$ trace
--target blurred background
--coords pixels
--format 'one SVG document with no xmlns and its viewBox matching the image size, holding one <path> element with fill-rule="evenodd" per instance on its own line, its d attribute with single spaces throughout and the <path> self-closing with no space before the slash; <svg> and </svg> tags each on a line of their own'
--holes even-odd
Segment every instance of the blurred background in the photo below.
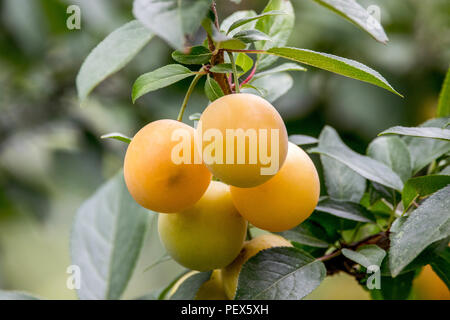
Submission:
<svg viewBox="0 0 450 320">
<path fill-rule="evenodd" d="M 113 30 L 132 19 L 131 0 L 0 0 L 0 289 L 22 290 L 50 299 L 74 299 L 77 295 L 66 287 L 67 268 L 70 264 L 69 239 L 72 219 L 78 207 L 103 182 L 121 168 L 126 145 L 120 142 L 100 140 L 100 134 L 117 131 L 131 136 L 146 123 L 161 118 L 175 118 L 189 83 L 183 81 L 164 89 L 148 94 L 133 105 L 130 98 L 132 84 L 139 75 L 171 62 L 171 49 L 162 41 L 156 38 L 123 70 L 111 77 L 95 90 L 86 106 L 80 107 L 76 95 L 75 78 L 82 62 L 95 45 Z M 273 103 L 284 118 L 290 134 L 297 133 L 318 136 L 325 123 L 334 127 L 354 150 L 364 153 L 369 141 L 381 131 L 393 125 L 413 126 L 434 117 L 440 88 L 450 61 L 450 0 L 403 0 L 383 1 L 379 0 L 359 1 L 365 8 L 374 3 L 381 8 L 381 20 L 390 40 L 387 45 L 379 44 L 364 32 L 310 0 L 293 0 L 297 23 L 288 45 L 330 53 L 359 61 L 379 71 L 405 98 L 400 98 L 380 88 L 309 67 L 307 73 L 291 73 L 295 81 L 293 90 Z M 166 262 L 144 271 L 163 254 L 153 220 L 137 267 L 124 298 L 133 298 L 165 285 L 182 269 L 173 262 Z M 366 299 L 370 296 L 352 279 L 343 274 L 326 280 L 309 298 L 313 299 Z M 449 297 L 448 291 L 429 269 L 425 268 L 416 280 L 412 298 L 420 299 Z M 218 9 L 221 20 L 236 9 L 262 9 L 267 1 L 243 0 L 239 7 L 228 1 L 219 1 Z M 66 26 L 67 8 L 71 3 L 81 7 L 81 30 L 68 30 Z M 189 103 L 187 114 L 199 112 L 207 105 L 201 82 Z"/>
</svg>

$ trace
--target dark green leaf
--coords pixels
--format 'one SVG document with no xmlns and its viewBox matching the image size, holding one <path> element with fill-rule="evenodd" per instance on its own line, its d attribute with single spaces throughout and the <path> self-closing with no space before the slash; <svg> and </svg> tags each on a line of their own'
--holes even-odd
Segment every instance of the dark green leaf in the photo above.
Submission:
<svg viewBox="0 0 450 320">
<path fill-rule="evenodd" d="M 379 161 L 384 163 L 392 169 L 396 173 L 397 173 L 402 180 L 404 182 L 411 177 L 412 172 L 411 163 L 411 159 L 408 148 L 406 144 L 403 140 L 398 137 L 378 137 L 370 143 L 367 151 L 367 155 L 372 158 Z"/>
<path fill-rule="evenodd" d="M 262 32 L 258 30 L 244 30 L 237 32 L 233 37 L 234 39 L 238 39 L 246 43 L 252 43 L 256 41 L 271 41 L 270 37 Z"/>
<path fill-rule="evenodd" d="M 342 250 L 342 254 L 349 259 L 357 263 L 366 268 L 375 265 L 380 267 L 383 260 L 386 255 L 386 251 L 382 249 L 376 245 L 365 245 L 360 247 L 356 251 L 344 248 Z"/>
<path fill-rule="evenodd" d="M 450 184 L 450 176 L 446 175 L 430 175 L 417 177 L 412 178 L 406 182 L 404 188 L 402 192 L 402 199 L 403 205 L 405 209 L 409 207 L 412 201 L 418 196 L 422 197 L 427 196 L 446 186 Z"/>
<path fill-rule="evenodd" d="M 140 97 L 145 94 L 152 91 L 168 86 L 172 84 L 188 77 L 195 75 L 196 74 L 184 66 L 177 64 L 171 64 L 160 68 L 148 73 L 146 73 L 138 77 L 133 86 L 132 93 L 132 97 L 133 103 Z"/>
<path fill-rule="evenodd" d="M 384 131 L 379 134 L 380 135 L 396 134 L 409 136 L 429 138 L 439 139 L 449 141 L 450 139 L 450 130 L 448 129 L 437 128 L 429 127 L 428 128 L 424 127 L 409 127 L 395 126 Z"/>
<path fill-rule="evenodd" d="M 330 245 L 322 239 L 326 238 L 326 233 L 321 227 L 316 225 L 309 221 L 306 221 L 291 230 L 280 232 L 278 234 L 291 241 L 295 241 L 295 242 L 313 247 L 326 248 Z"/>
<path fill-rule="evenodd" d="M 412 212 L 406 220 L 397 219 L 391 228 L 391 232 L 390 237 L 391 245 L 389 253 L 389 264 L 391 272 L 394 277 L 429 245 L 434 242 L 445 238 L 450 235 L 450 185 L 435 193 L 426 200 L 416 209 Z"/>
<path fill-rule="evenodd" d="M 222 63 L 224 64 L 220 64 L 213 66 L 210 70 L 211 72 L 216 73 L 232 73 L 233 71 L 232 64 L 230 63 Z M 242 73 L 243 71 L 241 67 L 240 66 L 236 66 L 238 72 Z"/>
<path fill-rule="evenodd" d="M 126 143 L 130 143 L 132 139 L 132 138 L 129 137 L 120 133 L 117 133 L 116 132 L 107 134 L 101 136 L 101 139 L 115 139 L 119 141 L 125 142 Z"/>
<path fill-rule="evenodd" d="M 266 16 L 258 20 L 254 29 L 261 31 L 266 34 L 271 38 L 271 41 L 261 41 L 255 43 L 255 48 L 259 50 L 267 50 L 273 47 L 286 45 L 289 38 L 294 27 L 295 14 L 291 2 L 288 0 L 269 0 L 269 1 L 262 13 L 270 12 L 274 10 L 284 12 L 284 15 Z M 258 55 L 257 60 L 257 69 L 262 70 L 273 64 L 279 57 L 274 56 Z"/>
<path fill-rule="evenodd" d="M 138 205 L 131 197 L 125 185 L 123 174 L 121 172 L 101 187 L 97 192 L 80 207 L 74 221 L 71 237 L 71 249 L 72 263 L 80 267 L 82 273 L 81 286 L 78 292 L 80 299 L 119 299 L 126 287 L 135 267 L 143 241 L 151 212 Z"/>
<path fill-rule="evenodd" d="M 34 296 L 24 292 L 12 291 L 0 290 L 0 300 L 40 300 L 40 299 Z"/>
<path fill-rule="evenodd" d="M 320 158 L 323 166 L 324 177 L 328 195 L 334 199 L 354 202 L 359 203 L 366 189 L 366 179 L 356 172 L 344 164 L 330 157 L 321 154 Z M 344 144 L 335 130 L 330 127 L 326 126 L 322 131 L 319 137 L 319 147 L 325 148 L 337 146 L 343 148 L 347 148 Z"/>
<path fill-rule="evenodd" d="M 373 298 L 379 299 L 392 300 L 403 300 L 408 299 L 412 288 L 412 284 L 415 274 L 414 270 L 413 272 L 406 273 L 398 276 L 394 278 L 386 276 L 381 277 L 380 289 L 375 289 L 371 290 L 371 294 Z"/>
<path fill-rule="evenodd" d="M 294 134 L 289 136 L 289 141 L 297 145 L 305 145 L 314 144 L 318 143 L 318 139 L 310 136 L 298 134 Z"/>
<path fill-rule="evenodd" d="M 200 272 L 193 275 L 184 280 L 177 290 L 170 298 L 170 300 L 194 300 L 197 293 L 200 288 L 204 283 L 210 279 L 212 272 L 208 271 L 209 272 Z"/>
<path fill-rule="evenodd" d="M 208 63 L 212 55 L 211 51 L 207 48 L 203 46 L 194 46 L 196 47 L 192 47 L 186 52 L 177 50 L 172 53 L 172 58 L 176 61 L 183 64 L 203 64 Z"/>
<path fill-rule="evenodd" d="M 280 47 L 276 48 L 272 48 L 266 51 L 267 54 L 275 55 L 302 63 L 310 65 L 354 79 L 370 83 L 385 89 L 402 97 L 402 95 L 395 90 L 378 72 L 359 62 L 329 54 L 303 49 L 287 47 Z"/>
<path fill-rule="evenodd" d="M 363 7 L 355 1 L 341 0 L 313 0 L 316 2 L 336 13 L 352 23 L 356 25 L 368 33 L 376 40 L 382 43 L 386 43 L 388 40 L 383 28 L 378 20 L 370 14 L 368 10 Z"/>
<path fill-rule="evenodd" d="M 109 76 L 121 69 L 132 60 L 151 39 L 154 35 L 139 22 L 134 20 L 114 31 L 95 47 L 84 61 L 80 69 L 76 79 L 76 84 L 79 98 L 82 102 L 97 85 Z"/>
<path fill-rule="evenodd" d="M 431 266 L 433 270 L 444 282 L 449 289 L 450 291 L 450 249 L 448 246 L 431 264 Z"/>
<path fill-rule="evenodd" d="M 449 117 L 450 115 L 450 67 L 448 70 L 443 84 L 440 93 L 438 105 L 437 114 L 438 117 Z"/>
<path fill-rule="evenodd" d="M 134 0 L 133 5 L 133 14 L 141 23 L 151 30 L 157 35 L 163 39 L 175 49 L 183 49 L 186 41 L 186 36 L 192 35 L 200 26 L 203 19 L 206 15 L 211 5 L 211 0 Z"/>
<path fill-rule="evenodd" d="M 217 82 L 217 81 L 208 75 L 205 84 L 204 90 L 207 97 L 211 102 L 223 96 L 224 96 L 224 94 L 220 86 Z"/>
<path fill-rule="evenodd" d="M 363 206 L 356 203 L 342 201 L 336 200 L 330 198 L 326 198 L 321 200 L 316 207 L 317 211 L 325 212 L 338 217 L 355 221 L 364 222 L 373 222 L 374 219 L 370 212 L 366 210 Z"/>
<path fill-rule="evenodd" d="M 268 70 L 260 72 L 254 75 L 253 79 L 256 79 L 270 74 L 282 72 L 291 71 L 307 71 L 307 69 L 295 63 L 284 63 L 280 65 Z"/>
<path fill-rule="evenodd" d="M 319 143 L 319 147 L 310 149 L 309 152 L 323 154 L 341 162 L 365 178 L 376 182 L 399 191 L 403 190 L 403 183 L 398 175 L 390 168 L 383 163 L 366 156 L 361 155 L 348 148 L 343 142 L 332 145 L 328 145 L 324 146 Z M 337 134 L 332 127 L 326 127 L 326 131 L 332 131 L 336 136 Z"/>
<path fill-rule="evenodd" d="M 242 18 L 233 22 L 229 28 L 225 31 L 228 33 L 233 30 L 243 25 L 253 21 L 261 19 L 261 18 L 269 16 L 282 15 L 286 14 L 285 12 L 279 11 L 273 10 L 275 11 L 270 11 L 257 15 L 245 18 Z"/>
<path fill-rule="evenodd" d="M 296 300 L 301 299 L 310 293 L 319 285 L 326 275 L 326 270 L 324 264 L 298 249 L 290 247 L 276 247 L 261 251 L 250 259 L 244 264 L 239 276 L 236 299 L 241 300 Z"/>
</svg>

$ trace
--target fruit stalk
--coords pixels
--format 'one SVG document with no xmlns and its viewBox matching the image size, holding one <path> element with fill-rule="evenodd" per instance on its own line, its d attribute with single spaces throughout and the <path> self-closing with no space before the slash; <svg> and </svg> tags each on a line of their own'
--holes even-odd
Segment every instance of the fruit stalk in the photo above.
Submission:
<svg viewBox="0 0 450 320">
<path fill-rule="evenodd" d="M 183 117 L 184 112 L 186 108 L 188 101 L 198 81 L 204 74 L 204 73 L 199 72 L 201 73 L 196 74 L 189 87 L 184 98 L 183 102 L 178 115 L 177 120 L 181 122 Z"/>
</svg>

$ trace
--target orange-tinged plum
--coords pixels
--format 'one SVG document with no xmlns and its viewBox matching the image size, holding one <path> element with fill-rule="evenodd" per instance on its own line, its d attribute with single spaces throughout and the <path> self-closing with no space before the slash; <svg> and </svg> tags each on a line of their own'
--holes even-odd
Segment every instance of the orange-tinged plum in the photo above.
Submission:
<svg viewBox="0 0 450 320">
<path fill-rule="evenodd" d="M 172 258 L 180 264 L 192 270 L 204 271 L 221 268 L 232 262 L 239 253 L 245 239 L 247 223 L 237 211 L 232 202 L 229 186 L 217 181 L 212 181 L 209 187 L 203 196 L 194 206 L 175 214 L 160 214 L 158 220 L 158 229 L 161 241 Z"/>
<path fill-rule="evenodd" d="M 230 185 L 241 187 L 251 187 L 256 186 L 270 179 L 281 167 L 287 155 L 288 141 L 286 128 L 281 117 L 275 108 L 266 100 L 253 94 L 242 93 L 226 95 L 211 103 L 202 114 L 197 129 L 198 136 L 202 138 L 203 160 L 215 177 Z"/>
<path fill-rule="evenodd" d="M 273 178 L 259 186 L 251 188 L 243 188 L 231 187 L 231 192 L 233 201 L 236 207 L 242 216 L 256 227 L 273 232 L 278 232 L 290 229 L 298 225 L 311 215 L 318 202 L 320 191 L 320 184 L 318 174 L 313 163 L 307 154 L 299 147 L 289 142 L 289 149 L 286 161 L 281 169 Z"/>
<path fill-rule="evenodd" d="M 205 165 L 201 163 L 195 163 L 195 153 L 194 128 L 175 120 L 159 120 L 150 123 L 141 129 L 133 138 L 127 149 L 124 164 L 124 174 L 127 187 L 133 198 L 142 206 L 154 211 L 167 213 L 178 212 L 192 206 L 199 200 L 206 190 L 211 180 L 211 174 Z M 190 155 L 180 148 L 181 139 L 180 134 L 186 136 L 187 146 L 190 151 Z M 186 156 L 187 161 L 174 161 L 173 153 L 180 157 Z"/>
<path fill-rule="evenodd" d="M 239 274 L 242 268 L 243 264 L 260 251 L 266 249 L 274 247 L 292 247 L 291 243 L 282 237 L 274 234 L 264 234 L 247 241 L 246 241 L 239 255 L 232 263 L 221 270 L 222 279 L 225 292 L 229 299 L 233 299 L 235 295 L 237 287 Z"/>
</svg>

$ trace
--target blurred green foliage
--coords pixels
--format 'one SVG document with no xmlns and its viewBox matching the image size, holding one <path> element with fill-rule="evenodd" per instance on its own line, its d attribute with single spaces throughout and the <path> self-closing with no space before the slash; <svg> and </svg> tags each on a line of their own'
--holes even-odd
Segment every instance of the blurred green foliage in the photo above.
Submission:
<svg viewBox="0 0 450 320">
<path fill-rule="evenodd" d="M 173 61 L 170 48 L 161 40 L 154 38 L 131 64 L 97 88 L 84 107 L 80 108 L 76 95 L 75 77 L 82 62 L 92 48 L 109 33 L 131 19 L 131 0 L 0 0 L 0 288 L 29 291 L 48 298 L 73 298 L 76 294 L 66 288 L 66 269 L 70 262 L 68 243 L 71 221 L 77 208 L 106 178 L 110 177 L 121 167 L 126 144 L 99 139 L 102 134 L 115 131 L 131 136 L 146 123 L 158 118 L 175 118 L 189 80 L 144 96 L 134 106 L 131 101 L 131 86 L 139 75 Z M 309 67 L 308 72 L 294 73 L 295 83 L 292 90 L 274 103 L 284 118 L 290 134 L 298 133 L 317 136 L 324 125 L 329 124 L 336 128 L 349 145 L 357 151 L 364 152 L 369 140 L 385 129 L 395 125 L 416 125 L 435 115 L 439 91 L 450 61 L 450 1 L 395 0 L 391 1 L 371 0 L 358 1 L 365 7 L 374 4 L 381 8 L 381 20 L 390 40 L 387 45 L 380 44 L 354 26 L 311 1 L 297 0 L 293 2 L 296 14 L 296 26 L 289 45 L 334 54 L 359 61 L 377 70 L 404 95 L 404 100 L 380 88 Z M 150 232 L 139 264 L 125 297 L 135 296 L 147 288 L 162 286 L 181 268 L 171 262 L 144 273 L 144 269 L 160 256 L 161 248 L 155 232 Z M 261 10 L 266 1 L 246 0 L 237 5 L 229 1 L 220 1 L 217 8 L 221 19 L 237 9 Z M 201 112 L 208 102 L 202 91 L 204 78 L 189 101 L 187 114 Z M 71 3 L 81 7 L 81 30 L 68 30 L 66 26 L 67 8 Z"/>
</svg>

